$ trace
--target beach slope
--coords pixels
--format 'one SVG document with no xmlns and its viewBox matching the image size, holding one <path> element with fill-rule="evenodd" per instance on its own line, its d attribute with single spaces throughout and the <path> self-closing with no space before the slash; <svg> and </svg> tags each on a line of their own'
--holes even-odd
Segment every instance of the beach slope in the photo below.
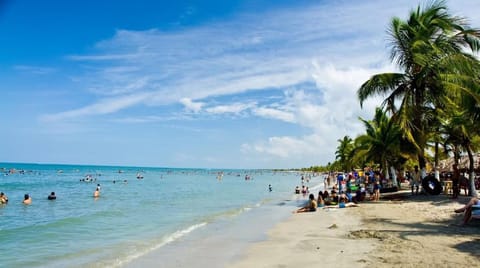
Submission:
<svg viewBox="0 0 480 268">
<path fill-rule="evenodd" d="M 270 231 L 268 239 L 251 245 L 247 251 L 228 266 L 232 268 L 251 267 L 301 267 L 305 265 L 314 267 L 474 267 L 480 264 L 480 220 L 475 220 L 465 227 L 460 226 L 462 215 L 452 211 L 468 201 L 468 196 L 453 201 L 444 195 L 434 196 L 411 196 L 406 193 L 383 198 L 380 202 L 365 202 L 358 207 L 339 209 L 321 209 L 317 212 L 294 214 L 286 221 L 280 223 Z"/>
</svg>

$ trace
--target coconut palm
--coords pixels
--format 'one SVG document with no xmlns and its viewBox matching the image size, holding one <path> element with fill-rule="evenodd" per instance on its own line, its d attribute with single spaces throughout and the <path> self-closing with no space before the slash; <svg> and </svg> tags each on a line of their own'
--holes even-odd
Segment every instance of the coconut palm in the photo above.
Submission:
<svg viewBox="0 0 480 268">
<path fill-rule="evenodd" d="M 347 171 L 351 170 L 351 157 L 350 159 L 352 148 L 353 150 L 353 140 L 348 136 L 344 136 L 344 138 L 342 139 L 338 139 L 339 144 L 335 153 L 336 157 L 336 160 L 339 160 L 342 168 L 343 170 L 341 171 Z"/>
<path fill-rule="evenodd" d="M 359 119 L 364 123 L 367 133 L 356 138 L 357 149 L 356 153 L 361 156 L 365 157 L 367 161 L 372 161 L 380 164 L 386 178 L 390 177 L 389 176 L 388 170 L 391 163 L 393 163 L 400 154 L 400 147 L 402 136 L 402 132 L 398 125 L 397 125 L 379 108 L 377 108 L 373 120 L 369 121 L 361 118 Z M 394 185 L 398 185 L 396 181 L 393 181 Z M 394 180 L 396 180 L 396 176 L 393 176 Z"/>
<path fill-rule="evenodd" d="M 445 148 L 451 147 L 454 152 L 455 163 L 458 163 L 458 160 L 462 151 L 467 153 L 469 160 L 469 166 L 468 170 L 469 178 L 469 194 L 477 197 L 477 193 L 475 187 L 474 160 L 473 153 L 480 148 L 478 143 L 479 137 L 479 131 L 477 127 L 478 121 L 472 113 L 471 107 L 461 106 L 453 106 L 445 112 L 440 114 L 444 119 L 442 122 L 442 134 L 445 138 Z"/>
<path fill-rule="evenodd" d="M 387 96 L 382 105 L 382 107 L 393 113 L 392 117 L 404 131 L 404 135 L 416 145 L 419 165 L 423 170 L 426 165 L 425 151 L 430 120 L 434 110 L 442 106 L 445 97 L 450 94 L 469 94 L 476 99 L 480 100 L 471 90 L 471 86 L 479 83 L 474 74 L 479 70 L 477 60 L 465 50 L 478 51 L 480 47 L 480 31 L 469 27 L 462 18 L 449 15 L 444 1 L 433 1 L 423 9 L 419 7 L 411 12 L 407 22 L 397 18 L 393 18 L 388 32 L 391 38 L 391 59 L 404 71 L 399 73 L 387 73 L 377 74 L 373 76 L 361 86 L 357 93 L 361 106 L 368 97 L 381 94 Z"/>
</svg>

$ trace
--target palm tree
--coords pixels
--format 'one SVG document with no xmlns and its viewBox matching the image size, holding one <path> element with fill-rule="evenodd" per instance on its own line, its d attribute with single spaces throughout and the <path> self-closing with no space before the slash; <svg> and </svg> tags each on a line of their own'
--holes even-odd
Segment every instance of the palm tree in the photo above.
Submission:
<svg viewBox="0 0 480 268">
<path fill-rule="evenodd" d="M 380 164 L 386 178 L 390 178 L 388 171 L 390 163 L 393 163 L 400 154 L 400 147 L 402 135 L 401 129 L 379 108 L 377 108 L 375 114 L 374 119 L 370 121 L 360 118 L 360 120 L 364 123 L 367 133 L 356 138 L 356 143 L 358 147 L 357 154 L 366 158 L 367 161 L 372 161 Z M 394 185 L 398 185 L 396 181 L 393 181 Z M 396 176 L 392 177 L 396 180 Z"/>
<path fill-rule="evenodd" d="M 448 110 L 448 114 L 446 115 L 442 125 L 442 131 L 445 138 L 445 147 L 449 146 L 454 149 L 455 163 L 458 163 L 460 152 L 463 151 L 467 153 L 469 160 L 469 166 L 468 170 L 469 176 L 469 195 L 474 196 L 478 196 L 475 187 L 474 160 L 473 154 L 479 147 L 478 141 L 479 137 L 479 131 L 476 126 L 480 123 L 469 113 L 470 110 L 457 106 Z"/>
<path fill-rule="evenodd" d="M 480 47 L 480 31 L 469 27 L 462 18 L 449 15 L 444 1 L 433 1 L 423 9 L 419 7 L 411 12 L 407 21 L 403 21 L 398 18 L 393 18 L 389 30 L 389 34 L 391 38 L 391 60 L 397 64 L 403 71 L 402 73 L 384 73 L 374 75 L 360 87 L 357 93 L 361 106 L 368 97 L 381 94 L 388 95 L 381 106 L 392 112 L 392 117 L 404 131 L 404 135 L 417 147 L 417 156 L 420 168 L 424 169 L 426 165 L 425 151 L 430 118 L 436 108 L 441 108 L 445 97 L 453 92 L 457 93 L 469 94 L 480 100 L 471 90 L 471 86 L 478 84 L 475 73 L 479 70 L 477 60 L 465 50 L 478 51 Z"/>
<path fill-rule="evenodd" d="M 343 170 L 341 171 L 349 171 L 351 168 L 351 157 L 350 159 L 351 152 L 353 148 L 353 140 L 348 136 L 344 136 L 344 138 L 342 139 L 338 139 L 339 144 L 335 153 L 337 161 L 338 159 Z"/>
</svg>

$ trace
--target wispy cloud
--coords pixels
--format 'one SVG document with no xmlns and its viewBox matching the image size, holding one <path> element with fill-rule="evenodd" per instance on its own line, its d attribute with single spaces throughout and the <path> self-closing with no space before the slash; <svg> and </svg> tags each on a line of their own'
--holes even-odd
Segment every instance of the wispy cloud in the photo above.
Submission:
<svg viewBox="0 0 480 268">
<path fill-rule="evenodd" d="M 291 112 L 284 111 L 277 109 L 265 107 L 259 107 L 253 111 L 255 115 L 266 118 L 280 120 L 287 122 L 295 122 L 295 118 L 294 114 L 290 113 Z"/>
<path fill-rule="evenodd" d="M 254 106 L 254 104 L 234 103 L 233 104 L 225 105 L 220 105 L 212 107 L 206 108 L 206 112 L 213 114 L 239 114 L 244 111 Z"/>
<path fill-rule="evenodd" d="M 387 15 L 377 14 L 375 20 L 364 16 L 367 12 L 375 10 L 380 2 L 374 1 L 361 5 L 355 6 L 340 2 L 335 5 L 311 5 L 290 10 L 276 10 L 255 16 L 244 14 L 233 20 L 175 32 L 164 32 L 154 29 L 143 31 L 118 30 L 112 39 L 98 43 L 96 55 L 75 55 L 68 58 L 78 61 L 83 61 L 100 71 L 89 74 L 85 81 L 90 81 L 92 91 L 102 95 L 114 95 L 128 94 L 128 97 L 136 98 L 131 92 L 148 90 L 151 94 L 148 105 L 164 105 L 178 102 L 183 99 L 200 100 L 216 96 L 239 94 L 243 92 L 275 88 L 281 89 L 311 80 L 316 66 L 312 65 L 312 60 L 321 58 L 323 62 L 333 64 L 338 67 L 347 67 L 354 64 L 361 68 L 382 60 L 384 54 L 382 38 L 378 33 L 383 31 L 384 26 L 379 26 L 377 21 L 386 20 Z M 97 100 L 104 104 L 118 100 L 114 98 Z M 392 9 L 391 6 L 383 4 L 386 10 Z M 142 104 L 133 100 L 132 105 Z M 103 61 L 102 65 L 94 65 L 99 61 Z M 358 13 L 360 7 L 364 12 Z"/>
<path fill-rule="evenodd" d="M 14 65 L 14 70 L 22 72 L 24 72 L 39 75 L 44 75 L 53 73 L 57 71 L 57 69 L 50 67 L 35 66 L 25 65 L 16 65 L 15 67 Z"/>
<path fill-rule="evenodd" d="M 108 114 L 113 113 L 122 109 L 139 103 L 144 102 L 149 98 L 150 94 L 148 93 L 144 93 L 142 94 L 137 94 L 133 96 L 125 96 L 117 97 L 113 99 L 105 99 L 101 101 L 94 104 L 77 109 L 55 114 L 47 115 L 42 116 L 41 120 L 50 121 L 57 121 L 79 117 L 83 116 L 103 114 Z"/>
</svg>

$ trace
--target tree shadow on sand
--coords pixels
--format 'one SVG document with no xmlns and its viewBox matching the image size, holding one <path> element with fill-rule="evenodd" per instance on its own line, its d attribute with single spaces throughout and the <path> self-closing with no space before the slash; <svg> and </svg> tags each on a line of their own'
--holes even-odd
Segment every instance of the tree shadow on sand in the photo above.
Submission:
<svg viewBox="0 0 480 268">
<path fill-rule="evenodd" d="M 371 211 L 367 211 L 363 216 L 364 228 L 350 232 L 349 238 L 356 239 L 371 238 L 386 242 L 409 243 L 420 248 L 427 247 L 429 242 L 420 242 L 421 237 L 441 238 L 443 235 L 448 240 L 450 244 L 445 246 L 451 247 L 459 252 L 465 253 L 480 261 L 480 220 L 472 220 L 465 226 L 460 226 L 463 218 L 463 213 L 454 213 L 451 208 L 454 202 L 460 206 L 468 202 L 471 197 L 461 197 L 453 201 L 444 195 L 434 196 L 422 195 L 412 196 L 406 193 L 393 195 L 383 197 L 381 202 L 401 205 L 406 203 L 406 206 L 418 203 L 428 203 L 429 206 L 418 206 L 421 208 L 415 213 L 422 213 L 426 217 L 419 217 L 418 222 L 414 219 L 405 220 L 401 218 L 401 213 L 398 218 L 380 218 Z M 365 206 L 375 206 L 375 203 L 369 203 Z M 430 218 L 431 220 L 425 222 L 424 218 Z M 415 210 L 415 205 L 410 208 Z M 454 240 L 450 239 L 455 236 Z"/>
</svg>

